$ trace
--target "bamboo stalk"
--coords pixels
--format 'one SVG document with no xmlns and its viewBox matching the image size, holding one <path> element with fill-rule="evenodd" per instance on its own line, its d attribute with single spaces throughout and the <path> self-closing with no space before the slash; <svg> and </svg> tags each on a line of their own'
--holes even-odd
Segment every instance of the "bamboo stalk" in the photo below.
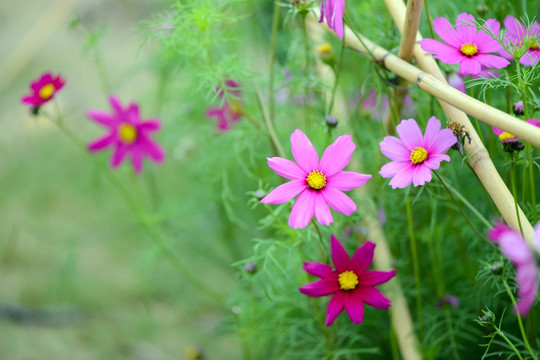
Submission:
<svg viewBox="0 0 540 360">
<path fill-rule="evenodd" d="M 414 48 L 414 56 L 420 68 L 433 75 L 422 73 L 417 75 L 416 79 L 411 78 L 409 81 L 417 83 L 421 89 L 431 89 L 430 93 L 438 98 L 441 106 L 449 118 L 462 124 L 469 133 L 472 142 L 465 141 L 464 148 L 469 156 L 468 160 L 471 166 L 488 192 L 507 223 L 513 228 L 519 231 L 519 221 L 521 221 L 524 236 L 531 246 L 533 231 L 532 226 L 520 208 L 518 208 L 519 220 L 514 207 L 514 198 L 497 171 L 476 131 L 465 112 L 491 125 L 515 134 L 525 140 L 538 147 L 540 143 L 540 129 L 535 127 L 466 95 L 448 85 L 440 69 L 431 55 L 423 51 L 417 43 Z M 400 32 L 403 33 L 405 5 L 402 0 L 384 0 Z M 417 33 L 417 39 L 421 39 L 421 35 Z"/>
<path fill-rule="evenodd" d="M 383 285 L 392 304 L 389 310 L 393 329 L 396 335 L 403 360 L 421 360 L 420 347 L 414 329 L 412 319 L 398 277 Z M 377 270 L 387 271 L 392 269 L 392 257 L 389 246 L 377 217 L 376 211 L 368 206 L 366 202 L 360 202 L 357 211 L 364 214 L 363 224 L 367 230 L 369 240 L 377 244 L 374 254 L 374 265 Z M 339 119 L 341 127 L 346 128 L 350 132 L 350 125 L 347 121 L 348 117 L 346 101 L 340 92 L 336 91 L 332 115 Z M 329 84 L 324 90 L 328 93 L 336 80 L 333 71 L 321 61 L 317 61 L 317 68 L 320 78 Z M 309 33 L 315 43 L 322 43 L 324 35 L 323 29 L 318 23 L 316 17 L 308 16 Z M 357 157 L 353 157 L 349 164 L 349 168 L 354 171 L 361 171 L 361 165 Z M 360 198 L 366 197 L 368 193 L 368 186 L 355 189 L 355 194 Z M 331 101 L 330 96 L 326 96 L 327 102 Z"/>
<path fill-rule="evenodd" d="M 414 48 L 418 31 L 419 23 L 420 22 L 423 0 L 408 0 L 405 19 L 406 25 L 400 41 L 400 44 L 398 56 L 409 63 L 412 61 Z M 407 90 L 395 89 L 391 100 L 392 107 L 395 109 L 394 113 L 400 114 L 403 104 L 404 99 L 407 94 Z M 394 127 L 392 123 L 392 112 L 389 111 L 384 119 L 384 123 L 388 133 L 390 134 L 394 134 Z M 398 86 L 403 87 L 407 86 L 407 82 L 401 78 Z"/>
</svg>

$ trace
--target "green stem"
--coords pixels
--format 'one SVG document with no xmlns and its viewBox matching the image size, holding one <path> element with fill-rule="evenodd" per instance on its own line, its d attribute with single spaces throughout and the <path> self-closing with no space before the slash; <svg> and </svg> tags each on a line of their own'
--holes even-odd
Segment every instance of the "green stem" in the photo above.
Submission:
<svg viewBox="0 0 540 360">
<path fill-rule="evenodd" d="M 324 251 L 324 247 L 322 235 L 318 226 L 313 217 L 311 221 L 315 228 L 318 235 L 318 239 L 319 239 L 318 245 L 321 256 L 322 261 L 325 262 L 326 262 L 326 256 Z"/>
<path fill-rule="evenodd" d="M 413 221 L 412 217 L 412 213 L 409 193 L 407 193 L 405 202 L 406 208 L 407 220 L 410 242 L 410 248 L 413 264 L 413 269 L 415 278 L 416 296 L 417 318 L 418 316 L 419 330 L 420 338 L 423 338 L 423 325 L 422 306 L 421 287 L 419 266 L 416 240 Z"/>
<path fill-rule="evenodd" d="M 269 87 L 268 91 L 269 95 L 269 121 L 273 123 L 275 116 L 275 109 L 274 86 L 274 69 L 275 53 L 279 21 L 280 11 L 279 2 L 276 0 L 274 0 L 273 16 L 272 25 L 271 42 L 270 47 L 269 70 Z"/>
<path fill-rule="evenodd" d="M 493 325 L 495 330 L 499 336 L 501 336 L 509 345 L 520 360 L 523 360 L 523 358 L 517 349 L 505 334 L 495 325 Z"/>
<path fill-rule="evenodd" d="M 430 35 L 432 39 L 435 39 L 434 30 L 433 31 L 432 19 L 429 10 L 428 5 L 428 1 L 426 0 L 424 0 L 424 5 L 425 11 L 429 26 Z"/>
<path fill-rule="evenodd" d="M 307 30 L 306 14 L 303 15 L 303 27 L 304 43 L 305 67 L 304 90 L 304 117 L 305 125 L 309 124 L 309 92 L 310 70 L 310 55 L 309 42 L 309 38 Z"/>
<path fill-rule="evenodd" d="M 345 46 L 345 38 L 346 34 L 344 34 L 344 37 L 342 42 L 342 46 L 340 52 L 340 56 L 338 61 L 334 67 L 332 67 L 334 71 L 335 77 L 334 83 L 332 88 L 331 99 L 329 106 L 329 108 L 327 113 L 329 116 L 332 112 L 334 106 L 338 83 L 339 81 L 339 77 Z"/>
<path fill-rule="evenodd" d="M 513 305 L 516 309 L 516 315 L 521 334 L 526 347 L 534 360 L 538 360 L 538 359 L 530 344 L 526 335 L 522 321 L 521 314 L 517 310 L 515 298 L 513 295 L 511 290 L 508 284 L 504 278 L 502 280 L 508 295 L 510 298 Z"/>
</svg>

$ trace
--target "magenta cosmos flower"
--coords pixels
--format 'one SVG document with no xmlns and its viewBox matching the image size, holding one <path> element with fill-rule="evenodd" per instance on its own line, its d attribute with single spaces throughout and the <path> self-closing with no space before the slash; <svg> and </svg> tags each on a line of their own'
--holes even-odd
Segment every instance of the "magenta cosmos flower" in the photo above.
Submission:
<svg viewBox="0 0 540 360">
<path fill-rule="evenodd" d="M 160 123 L 158 119 L 150 119 L 143 122 L 140 117 L 139 112 L 139 106 L 135 103 L 131 103 L 127 108 L 123 108 L 118 98 L 114 96 L 110 96 L 109 100 L 113 110 L 112 115 L 99 110 L 90 110 L 87 114 L 87 116 L 108 129 L 108 134 L 94 141 L 87 146 L 92 153 L 110 147 L 114 147 L 114 152 L 111 161 L 111 167 L 114 168 L 120 165 L 126 156 L 131 156 L 132 163 L 136 173 L 140 173 L 142 169 L 143 156 L 147 156 L 155 162 L 160 163 L 164 160 L 165 155 L 163 149 L 150 139 L 150 134 L 160 129 Z"/>
<path fill-rule="evenodd" d="M 503 48 L 498 42 L 487 33 L 483 31 L 478 31 L 474 24 L 475 20 L 474 16 L 464 13 L 458 14 L 455 30 L 449 21 L 441 17 L 436 18 L 433 23 L 434 29 L 444 42 L 442 42 L 432 39 L 423 39 L 420 43 L 423 50 L 432 54 L 438 59 L 447 64 L 459 64 L 459 73 L 465 75 L 475 75 L 480 73 L 483 66 L 493 68 L 504 68 L 510 64 L 507 60 L 499 56 L 489 53 L 497 53 Z M 491 31 L 496 37 L 500 30 L 500 23 L 493 19 L 488 19 L 483 27 Z"/>
<path fill-rule="evenodd" d="M 321 23 L 325 17 L 328 27 L 334 31 L 339 38 L 343 39 L 344 34 L 343 21 L 343 16 L 345 8 L 345 0 L 321 0 L 320 7 L 320 16 L 319 23 Z"/>
<path fill-rule="evenodd" d="M 21 100 L 23 104 L 32 106 L 35 111 L 41 106 L 49 101 L 54 98 L 54 95 L 65 85 L 65 81 L 59 75 L 55 77 L 52 76 L 51 73 L 45 73 L 37 80 L 31 83 L 30 87 L 32 92 L 28 95 L 23 96 Z"/>
<path fill-rule="evenodd" d="M 345 309 L 349 317 L 354 324 L 362 323 L 364 316 L 364 304 L 385 310 L 389 308 L 391 303 L 375 286 L 388 281 L 395 276 L 396 271 L 379 271 L 367 270 L 371 264 L 375 247 L 374 243 L 368 241 L 359 247 L 351 259 L 342 245 L 335 236 L 331 235 L 331 247 L 332 259 L 335 269 L 329 265 L 317 262 L 304 262 L 303 269 L 310 274 L 322 279 L 306 285 L 299 288 L 300 292 L 311 297 L 317 297 L 333 295 L 327 307 L 326 326 L 330 326 L 341 312 Z"/>
<path fill-rule="evenodd" d="M 293 228 L 305 228 L 314 215 L 318 222 L 325 226 L 333 222 L 333 218 L 329 206 L 336 211 L 348 215 L 356 211 L 356 204 L 346 195 L 341 191 L 347 191 L 364 185 L 372 176 L 354 172 L 341 171 L 349 162 L 355 146 L 350 135 L 344 135 L 337 138 L 325 151 L 320 162 L 317 152 L 310 141 L 302 131 L 296 129 L 291 136 L 291 148 L 293 156 L 297 163 L 278 157 L 268 158 L 268 165 L 279 175 L 292 180 L 279 186 L 262 199 L 260 203 L 277 204 L 283 203 L 299 195 L 292 209 L 289 219 L 289 225 Z"/>
<path fill-rule="evenodd" d="M 505 45 L 510 48 L 515 47 L 520 48 L 526 41 L 527 43 L 528 49 L 524 55 L 520 58 L 520 63 L 521 63 L 527 66 L 531 66 L 537 63 L 540 56 L 539 40 L 540 34 L 540 25 L 535 21 L 531 23 L 528 30 L 519 20 L 509 14 L 504 21 L 504 25 L 508 32 L 505 35 Z M 512 55 L 502 49 L 501 55 L 509 59 L 513 59 Z"/>
<path fill-rule="evenodd" d="M 538 288 L 538 269 L 533 251 L 529 247 L 521 234 L 502 223 L 498 223 L 489 233 L 489 237 L 498 244 L 501 251 L 506 257 L 510 259 L 516 268 L 516 283 L 518 287 L 518 300 L 516 304 L 516 310 L 522 315 L 526 315 L 537 298 Z M 536 225 L 533 237 L 535 246 L 540 245 L 540 223 Z"/>
<path fill-rule="evenodd" d="M 450 129 L 441 129 L 441 124 L 439 120 L 433 116 L 429 119 L 426 130 L 425 135 L 423 135 L 417 123 L 414 119 L 404 120 L 395 128 L 400 138 L 392 136 L 386 136 L 379 145 L 382 153 L 393 161 L 384 165 L 379 173 L 386 178 L 392 178 L 389 184 L 394 188 L 404 188 L 408 186 L 412 183 L 416 187 L 430 181 L 432 177 L 431 170 L 435 170 L 439 168 L 441 161 L 450 161 L 450 157 L 445 154 L 456 142 L 456 138 Z"/>
<path fill-rule="evenodd" d="M 231 125 L 239 120 L 241 115 L 241 111 L 238 103 L 236 99 L 241 95 L 241 91 L 239 89 L 240 85 L 233 80 L 227 80 L 225 84 L 232 98 L 224 100 L 222 107 L 211 107 L 206 110 L 205 115 L 209 118 L 216 118 L 216 126 L 219 130 L 226 131 L 230 129 Z M 224 97 L 224 91 L 219 86 L 216 90 L 220 99 Z"/>
<path fill-rule="evenodd" d="M 493 132 L 498 136 L 502 143 L 506 143 L 515 142 L 519 140 L 521 140 L 522 139 L 510 133 L 495 127 L 492 127 Z M 537 127 L 540 127 L 540 122 L 536 119 L 530 119 L 526 121 L 526 122 Z"/>
</svg>

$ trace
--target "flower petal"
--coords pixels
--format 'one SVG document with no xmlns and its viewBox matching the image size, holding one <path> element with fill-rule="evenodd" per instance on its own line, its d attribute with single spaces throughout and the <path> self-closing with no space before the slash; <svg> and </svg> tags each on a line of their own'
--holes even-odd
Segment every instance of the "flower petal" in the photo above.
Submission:
<svg viewBox="0 0 540 360">
<path fill-rule="evenodd" d="M 410 152 L 416 147 L 423 145 L 423 138 L 422 133 L 417 123 L 414 119 L 410 119 L 406 120 L 402 120 L 400 124 L 396 126 L 396 130 L 401 140 L 409 151 L 409 158 L 410 156 Z"/>
<path fill-rule="evenodd" d="M 333 278 L 335 277 L 337 281 L 337 273 L 333 271 L 333 269 L 330 265 L 317 262 L 304 262 L 303 267 L 303 268 L 307 273 L 311 275 L 316 276 L 323 278 Z"/>
<path fill-rule="evenodd" d="M 142 154 L 149 156 L 154 162 L 161 163 L 165 158 L 165 152 L 160 146 L 148 139 L 144 139 L 140 141 L 139 140 L 138 145 L 139 149 L 141 150 Z"/>
<path fill-rule="evenodd" d="M 319 165 L 319 169 L 326 177 L 330 177 L 336 174 L 344 168 L 349 163 L 351 156 L 354 151 L 356 146 L 352 141 L 352 135 L 344 135 L 337 138 L 324 152 Z"/>
<path fill-rule="evenodd" d="M 419 42 L 422 49 L 427 52 L 433 54 L 435 58 L 439 59 L 445 63 L 450 64 L 457 64 L 461 62 L 465 56 L 461 54 L 459 50 L 449 45 L 439 41 L 431 39 L 424 39 Z"/>
<path fill-rule="evenodd" d="M 503 68 L 507 67 L 510 63 L 509 61 L 504 58 L 500 56 L 488 54 L 479 54 L 475 56 L 475 58 L 479 63 L 486 67 L 493 68 Z"/>
<path fill-rule="evenodd" d="M 510 15 L 509 15 L 504 19 L 503 23 L 505 27 L 512 36 L 521 40 L 526 36 L 527 32 L 525 26 L 519 21 L 514 17 Z"/>
<path fill-rule="evenodd" d="M 428 121 L 425 132 L 422 145 L 427 151 L 429 147 L 429 146 L 437 136 L 441 129 L 441 122 L 434 116 L 432 116 Z"/>
<path fill-rule="evenodd" d="M 139 131 L 149 133 L 154 132 L 160 130 L 161 126 L 160 120 L 156 119 L 150 119 L 138 125 L 138 127 Z"/>
<path fill-rule="evenodd" d="M 414 167 L 411 167 L 410 169 L 403 171 L 400 172 L 395 175 L 389 183 L 389 185 L 391 185 L 393 189 L 400 188 L 406 188 L 412 183 L 414 174 Z"/>
<path fill-rule="evenodd" d="M 452 130 L 446 128 L 442 130 L 436 135 L 426 139 L 426 150 L 428 151 L 428 155 L 431 156 L 438 154 L 443 154 L 447 152 L 457 141 L 456 137 L 453 134 Z"/>
<path fill-rule="evenodd" d="M 303 132 L 298 129 L 296 129 L 291 136 L 290 140 L 291 142 L 291 149 L 293 156 L 297 163 L 305 172 L 309 174 L 313 171 L 318 170 L 319 164 L 319 160 L 318 155 L 315 149 L 310 141 Z"/>
<path fill-rule="evenodd" d="M 267 162 L 269 167 L 273 170 L 279 175 L 286 178 L 291 179 L 298 180 L 305 179 L 308 175 L 295 163 L 287 159 L 276 157 L 267 158 Z"/>
<path fill-rule="evenodd" d="M 459 68 L 459 73 L 465 75 L 476 75 L 480 73 L 481 71 L 481 64 L 475 58 L 479 55 L 469 58 L 465 57 L 460 63 Z"/>
<path fill-rule="evenodd" d="M 372 242 L 366 241 L 362 246 L 357 249 L 352 259 L 352 263 L 353 269 L 357 276 L 361 277 L 363 272 L 365 272 L 371 264 L 373 259 L 374 250 L 376 245 Z"/>
<path fill-rule="evenodd" d="M 330 207 L 336 211 L 346 215 L 352 214 L 357 208 L 356 204 L 346 195 L 339 190 L 327 185 L 320 192 L 324 198 L 326 202 Z"/>
<path fill-rule="evenodd" d="M 358 296 L 353 292 L 349 293 L 346 293 L 344 300 L 345 309 L 349 317 L 354 324 L 359 324 L 363 321 L 364 315 L 364 303 L 362 297 Z"/>
<path fill-rule="evenodd" d="M 364 185 L 373 175 L 369 175 L 353 172 L 346 171 L 342 171 L 338 173 L 327 179 L 327 184 L 339 190 L 348 191 L 353 189 Z"/>
<path fill-rule="evenodd" d="M 413 179 L 413 183 L 414 187 L 423 185 L 427 182 L 430 182 L 432 178 L 431 169 L 423 164 L 420 164 L 415 167 L 414 172 Z"/>
<path fill-rule="evenodd" d="M 132 163 L 136 174 L 140 174 L 140 173 L 142 170 L 142 153 L 140 149 L 139 148 L 135 148 L 132 152 Z"/>
<path fill-rule="evenodd" d="M 299 196 L 293 206 L 289 219 L 288 224 L 294 229 L 302 228 L 306 227 L 313 216 L 314 212 L 315 204 L 315 197 L 320 195 L 314 191 L 309 189 L 305 189 Z M 301 180 L 294 180 L 297 181 Z"/>
<path fill-rule="evenodd" d="M 335 293 L 331 299 L 328 304 L 325 324 L 327 327 L 331 325 L 342 311 L 343 311 L 344 307 L 344 299 L 345 295 L 344 292 L 338 291 L 340 292 Z"/>
<path fill-rule="evenodd" d="M 300 292 L 308 296 L 312 297 L 316 297 L 327 296 L 335 293 L 340 291 L 339 281 L 319 280 L 314 282 L 304 285 L 299 288 Z"/>
<path fill-rule="evenodd" d="M 399 161 L 409 161 L 410 159 L 411 150 L 407 149 L 403 141 L 393 136 L 386 136 L 379 144 L 382 153 L 387 157 L 392 160 Z"/>
<path fill-rule="evenodd" d="M 115 143 L 116 138 L 116 134 L 109 134 L 96 140 L 92 142 L 88 145 L 88 150 L 92 152 L 95 152 L 103 149 Z"/>
<path fill-rule="evenodd" d="M 378 285 L 386 282 L 393 278 L 396 273 L 396 269 L 389 271 L 378 271 L 370 270 L 363 273 L 359 278 L 359 282 L 358 286 L 367 287 Z"/>
<path fill-rule="evenodd" d="M 111 159 L 111 167 L 116 168 L 114 167 L 118 167 L 123 160 L 127 154 L 130 148 L 130 146 L 125 145 L 119 142 L 115 150 Z"/>
<path fill-rule="evenodd" d="M 305 181 L 299 180 L 294 180 L 280 185 L 272 191 L 260 201 L 261 203 L 274 204 L 280 204 L 288 201 L 306 189 Z"/>
<path fill-rule="evenodd" d="M 331 223 L 333 222 L 333 218 L 327 203 L 326 202 L 323 197 L 319 195 L 320 196 L 315 196 L 315 203 L 314 214 L 318 222 L 323 225 L 327 226 Z"/>
<path fill-rule="evenodd" d="M 379 290 L 374 287 L 358 287 L 355 295 L 359 294 L 364 302 L 370 306 L 385 310 L 389 308 L 392 302 L 384 296 Z"/>
<path fill-rule="evenodd" d="M 432 170 L 436 170 L 440 167 L 440 163 L 443 161 L 450 161 L 450 157 L 448 155 L 442 154 L 438 154 L 434 155 L 430 155 L 429 158 L 422 164 Z"/>
<path fill-rule="evenodd" d="M 98 123 L 107 127 L 111 127 L 115 126 L 117 122 L 115 117 L 109 114 L 99 110 L 91 110 L 87 112 L 87 116 Z"/>
<path fill-rule="evenodd" d="M 349 256 L 340 241 L 332 234 L 330 242 L 331 242 L 331 254 L 334 265 L 338 273 L 344 272 L 345 271 L 349 271 L 353 269 L 351 261 Z"/>
<path fill-rule="evenodd" d="M 461 44 L 456 32 L 453 27 L 453 26 L 446 18 L 442 17 L 437 17 L 433 22 L 433 27 L 436 32 L 439 36 L 442 39 L 448 44 L 456 48 L 460 48 Z"/>
</svg>

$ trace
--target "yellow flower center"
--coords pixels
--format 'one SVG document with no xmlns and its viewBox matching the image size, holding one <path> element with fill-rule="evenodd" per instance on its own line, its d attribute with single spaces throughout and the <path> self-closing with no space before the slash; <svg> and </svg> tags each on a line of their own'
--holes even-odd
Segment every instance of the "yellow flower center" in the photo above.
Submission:
<svg viewBox="0 0 540 360">
<path fill-rule="evenodd" d="M 415 147 L 415 149 L 411 152 L 410 159 L 413 164 L 420 164 L 424 162 L 427 159 L 428 155 L 427 150 L 421 147 Z"/>
<path fill-rule="evenodd" d="M 355 289 L 359 281 L 357 275 L 352 271 L 347 271 L 340 273 L 338 278 L 341 290 L 351 290 Z"/>
<path fill-rule="evenodd" d="M 333 50 L 333 49 L 330 44 L 326 43 L 323 43 L 317 47 L 317 51 L 319 55 L 323 56 L 325 55 L 329 55 Z"/>
<path fill-rule="evenodd" d="M 539 45 L 538 42 L 532 42 L 532 43 L 529 48 L 530 49 L 537 50 L 539 49 Z"/>
<path fill-rule="evenodd" d="M 504 131 L 503 133 L 499 135 L 499 139 L 502 141 L 506 141 L 515 138 L 515 135 L 512 134 L 508 132 Z"/>
<path fill-rule="evenodd" d="M 54 92 L 55 90 L 55 88 L 53 84 L 48 84 L 44 86 L 39 90 L 39 96 L 42 100 L 46 100 L 50 98 Z"/>
<path fill-rule="evenodd" d="M 460 50 L 462 54 L 468 57 L 471 57 L 477 54 L 478 53 L 478 49 L 476 45 L 466 42 L 468 43 L 466 43 L 462 45 Z"/>
<path fill-rule="evenodd" d="M 306 180 L 308 183 L 309 187 L 313 189 L 318 190 L 323 189 L 326 184 L 326 178 L 322 172 L 318 171 L 313 171 L 307 176 Z"/>
<path fill-rule="evenodd" d="M 127 123 L 124 123 L 119 126 L 118 134 L 122 142 L 129 144 L 133 143 L 136 140 L 137 136 L 137 132 L 136 128 L 132 125 Z"/>
</svg>

